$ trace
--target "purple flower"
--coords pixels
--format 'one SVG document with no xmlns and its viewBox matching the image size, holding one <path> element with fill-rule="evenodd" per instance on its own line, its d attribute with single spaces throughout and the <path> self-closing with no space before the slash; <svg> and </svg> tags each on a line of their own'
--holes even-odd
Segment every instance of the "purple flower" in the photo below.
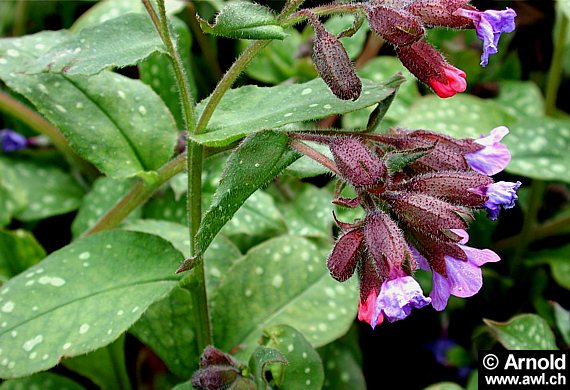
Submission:
<svg viewBox="0 0 570 390">
<path fill-rule="evenodd" d="M 482 273 L 479 267 L 488 262 L 498 262 L 500 259 L 498 255 L 489 249 L 478 249 L 463 245 L 467 242 L 469 237 L 466 231 L 462 229 L 449 229 L 454 233 L 462 237 L 462 239 L 457 245 L 466 255 L 467 261 L 455 258 L 449 255 L 445 255 L 446 270 L 447 276 L 444 276 L 434 270 L 432 278 L 433 282 L 432 290 L 430 294 L 432 306 L 439 311 L 443 310 L 446 306 L 450 295 L 452 295 L 463 298 L 473 296 L 479 291 L 482 286 Z M 427 260 L 413 247 L 412 252 L 415 256 L 419 266 L 425 270 L 429 270 L 429 266 Z"/>
<path fill-rule="evenodd" d="M 428 305 L 432 300 L 424 296 L 420 286 L 414 278 L 410 276 L 402 276 L 394 279 L 390 279 L 383 282 L 380 292 L 377 298 L 371 324 L 376 323 L 379 317 L 384 316 L 390 322 L 401 320 L 407 317 L 413 308 L 421 308 Z"/>
<path fill-rule="evenodd" d="M 492 129 L 488 136 L 486 136 L 474 141 L 474 142 L 483 146 L 483 148 L 471 153 L 465 154 L 465 158 L 473 170 L 486 175 L 493 175 L 503 170 L 508 164 L 511 158 L 511 154 L 505 145 L 500 143 L 500 142 L 505 135 L 509 133 L 508 127 L 503 126 Z"/>
<path fill-rule="evenodd" d="M 515 27 L 514 18 L 517 16 L 515 11 L 509 8 L 503 11 L 489 10 L 483 12 L 473 9 L 468 9 L 460 8 L 453 14 L 460 16 L 466 17 L 473 20 L 478 38 L 483 41 L 483 51 L 481 57 L 481 66 L 487 66 L 489 56 L 498 52 L 497 46 L 501 33 L 506 33 L 514 31 Z"/>
<path fill-rule="evenodd" d="M 472 192 L 488 197 L 488 198 L 484 205 L 487 210 L 489 219 L 496 220 L 501 206 L 506 209 L 513 208 L 516 200 L 518 199 L 516 192 L 521 185 L 520 181 L 515 182 L 517 183 L 500 181 L 501 182 L 492 183 L 488 185 L 485 185 L 472 189 Z"/>
<path fill-rule="evenodd" d="M 27 139 L 20 134 L 12 130 L 6 129 L 2 129 L 4 130 L 0 130 L 0 141 L 1 147 L 4 152 L 12 152 L 27 148 Z"/>
</svg>

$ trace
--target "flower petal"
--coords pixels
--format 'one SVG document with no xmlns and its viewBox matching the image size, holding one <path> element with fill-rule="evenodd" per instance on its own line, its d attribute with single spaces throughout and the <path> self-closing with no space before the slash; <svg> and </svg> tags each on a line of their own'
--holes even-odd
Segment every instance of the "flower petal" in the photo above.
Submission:
<svg viewBox="0 0 570 390">
<path fill-rule="evenodd" d="M 364 321 L 370 324 L 374 330 L 376 325 L 380 324 L 383 320 L 383 316 L 380 312 L 380 315 L 375 314 L 375 303 L 377 296 L 376 290 L 372 290 L 368 296 L 365 302 L 359 301 L 358 310 L 358 318 L 360 321 Z"/>
<path fill-rule="evenodd" d="M 410 276 L 406 276 L 388 280 L 383 283 L 379 294 L 376 300 L 376 306 L 374 312 L 373 319 L 379 317 L 383 314 L 388 321 L 392 322 L 406 318 L 410 313 L 413 308 L 421 308 L 427 305 L 431 302 L 430 298 L 424 296 L 420 286 L 414 278 Z"/>
<path fill-rule="evenodd" d="M 501 126 L 492 130 L 488 136 L 475 140 L 475 142 L 483 146 L 483 148 L 474 152 L 466 154 L 464 157 L 473 170 L 486 175 L 493 175 L 501 171 L 507 166 L 511 159 L 511 155 L 508 149 L 504 144 L 500 143 L 501 139 L 510 131 L 505 126 Z"/>
<path fill-rule="evenodd" d="M 448 300 L 451 293 L 450 290 L 450 283 L 447 278 L 435 271 L 434 270 L 432 277 L 432 290 L 430 294 L 431 302 L 435 310 L 442 311 L 447 305 Z"/>
</svg>

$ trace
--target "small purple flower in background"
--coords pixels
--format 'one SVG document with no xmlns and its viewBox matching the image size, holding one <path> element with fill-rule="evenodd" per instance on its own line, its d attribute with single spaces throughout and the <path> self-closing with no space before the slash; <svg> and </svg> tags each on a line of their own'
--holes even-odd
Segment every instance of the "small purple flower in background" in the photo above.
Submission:
<svg viewBox="0 0 570 390">
<path fill-rule="evenodd" d="M 397 278 L 387 280 L 383 282 L 380 292 L 376 300 L 371 324 L 378 321 L 376 320 L 383 315 L 389 322 L 405 319 L 410 313 L 413 308 L 418 309 L 428 305 L 432 299 L 424 296 L 420 286 L 412 276 L 405 275 Z"/>
<path fill-rule="evenodd" d="M 24 149 L 27 147 L 28 143 L 26 138 L 20 134 L 12 130 L 6 129 L 2 129 L 4 130 L 0 130 L 0 143 L 2 151 L 7 152 L 12 152 Z"/>
<path fill-rule="evenodd" d="M 471 153 L 465 154 L 465 158 L 472 169 L 480 173 L 491 176 L 501 171 L 507 166 L 511 159 L 511 155 L 506 145 L 499 143 L 505 135 L 509 133 L 508 127 L 503 126 L 492 129 L 488 136 L 475 140 L 474 142 L 483 146 L 483 148 Z"/>
<path fill-rule="evenodd" d="M 516 192 L 521 185 L 520 181 L 514 182 L 516 183 L 500 181 L 498 182 L 472 189 L 473 192 L 480 195 L 488 197 L 488 198 L 484 205 L 487 210 L 489 219 L 496 220 L 498 216 L 501 206 L 505 209 L 513 208 L 518 197 Z"/>
<path fill-rule="evenodd" d="M 498 50 L 497 46 L 501 33 L 508 33 L 514 31 L 515 27 L 514 19 L 517 16 L 515 11 L 509 8 L 503 11 L 489 10 L 483 12 L 473 9 L 469 9 L 459 8 L 454 15 L 462 16 L 473 20 L 476 28 L 477 35 L 483 42 L 483 51 L 481 57 L 481 66 L 487 66 L 489 55 L 496 54 Z"/>
</svg>

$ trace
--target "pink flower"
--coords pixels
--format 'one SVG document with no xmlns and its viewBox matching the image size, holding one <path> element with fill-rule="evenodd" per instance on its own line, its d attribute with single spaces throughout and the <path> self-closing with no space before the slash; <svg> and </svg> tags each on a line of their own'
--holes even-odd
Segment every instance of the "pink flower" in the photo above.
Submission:
<svg viewBox="0 0 570 390">
<path fill-rule="evenodd" d="M 439 97 L 444 98 L 450 97 L 454 95 L 458 92 L 464 92 L 467 85 L 465 72 L 449 64 L 445 64 L 442 68 L 444 74 L 447 80 L 447 83 L 442 83 L 439 79 L 433 78 L 428 81 L 428 83 L 430 86 L 436 93 Z"/>
<path fill-rule="evenodd" d="M 420 286 L 414 278 L 406 275 L 384 281 L 375 303 L 374 311 L 371 324 L 374 322 L 379 323 L 385 317 L 390 322 L 405 319 L 410 313 L 413 308 L 421 308 L 428 305 L 432 299 L 424 296 Z"/>
<path fill-rule="evenodd" d="M 364 303 L 360 300 L 358 306 L 358 318 L 360 321 L 364 321 L 370 324 L 373 329 L 379 324 L 383 322 L 383 317 L 382 313 L 375 313 L 376 303 L 378 292 L 374 289 L 372 289 L 369 294 L 367 298 Z"/>
</svg>

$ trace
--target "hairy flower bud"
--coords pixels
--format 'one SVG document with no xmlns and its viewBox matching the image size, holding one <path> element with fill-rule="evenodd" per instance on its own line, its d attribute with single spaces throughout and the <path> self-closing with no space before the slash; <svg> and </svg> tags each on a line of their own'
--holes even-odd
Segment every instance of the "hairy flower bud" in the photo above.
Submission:
<svg viewBox="0 0 570 390">
<path fill-rule="evenodd" d="M 336 164 L 343 178 L 356 188 L 363 188 L 371 186 L 379 182 L 383 174 L 384 168 L 381 160 L 372 154 L 372 152 L 359 140 L 355 138 L 345 137 L 340 137 L 333 140 L 330 145 L 331 150 Z"/>
<path fill-rule="evenodd" d="M 434 27 L 437 26 L 455 28 L 474 28 L 473 21 L 466 17 L 455 15 L 454 12 L 460 8 L 472 8 L 467 4 L 470 0 L 417 0 L 412 3 L 408 9 L 411 13 L 420 18 L 426 25 Z"/>
<path fill-rule="evenodd" d="M 352 63 L 342 44 L 336 36 L 325 30 L 323 26 L 314 15 L 310 14 L 309 20 L 313 26 L 316 35 L 314 40 L 313 49 L 313 61 L 320 76 L 338 99 L 349 100 L 356 100 L 360 96 L 362 88 L 362 84 L 356 73 Z"/>
<path fill-rule="evenodd" d="M 373 3 L 365 8 L 369 22 L 370 28 L 382 37 L 387 41 L 397 46 L 404 46 L 412 44 L 424 36 L 424 29 L 421 20 L 412 14 L 404 10 L 394 9 Z"/>
<path fill-rule="evenodd" d="M 341 236 L 335 245 L 332 252 L 329 257 L 327 262 L 327 266 L 332 277 L 338 281 L 341 282 L 345 281 L 351 277 L 355 270 L 359 259 L 361 249 L 361 245 L 363 241 L 363 233 L 361 229 L 354 229 Z"/>
<path fill-rule="evenodd" d="M 482 192 L 472 191 L 471 189 L 489 185 L 494 181 L 485 175 L 474 172 L 448 171 L 442 171 L 414 176 L 414 177 L 400 186 L 401 189 L 411 191 L 424 193 L 447 201 L 453 204 L 469 207 L 479 207 L 483 206 L 487 198 Z"/>
<path fill-rule="evenodd" d="M 437 236 L 445 234 L 447 229 L 465 229 L 468 223 L 463 219 L 461 215 L 470 215 L 467 211 L 437 198 L 423 193 L 407 192 L 398 192 L 391 195 L 391 199 L 389 199 L 393 209 L 400 219 L 409 226 L 414 229 L 428 231 Z"/>
<path fill-rule="evenodd" d="M 449 64 L 445 61 L 440 53 L 433 47 L 425 41 L 421 40 L 410 45 L 397 48 L 397 53 L 403 65 L 422 82 L 430 86 L 438 96 L 444 98 L 453 96 L 458 92 L 463 92 L 466 88 L 465 73 Z"/>
<path fill-rule="evenodd" d="M 406 243 L 402 232 L 393 220 L 386 214 L 380 211 L 376 211 L 366 216 L 364 228 L 364 236 L 367 250 L 374 260 L 377 268 L 380 274 L 383 278 L 394 277 L 401 275 L 403 263 L 408 262 L 411 257 L 410 251 Z"/>
</svg>

